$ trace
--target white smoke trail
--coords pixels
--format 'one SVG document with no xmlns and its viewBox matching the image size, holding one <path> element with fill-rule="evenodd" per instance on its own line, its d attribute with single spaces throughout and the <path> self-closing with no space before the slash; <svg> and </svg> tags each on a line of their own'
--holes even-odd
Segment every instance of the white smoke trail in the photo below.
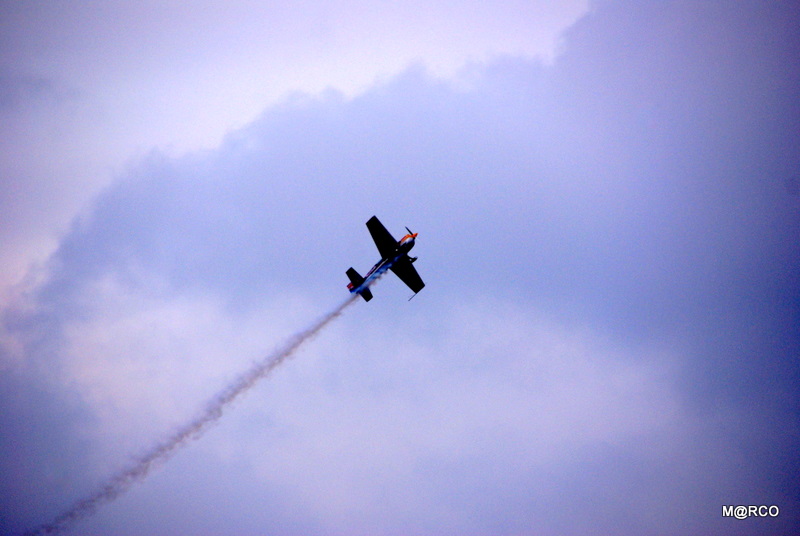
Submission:
<svg viewBox="0 0 800 536">
<path fill-rule="evenodd" d="M 145 478 L 152 470 L 165 462 L 179 449 L 192 440 L 198 439 L 207 428 L 221 417 L 226 407 L 289 358 L 299 349 L 301 345 L 312 338 L 336 318 L 341 315 L 346 308 L 360 297 L 354 294 L 310 327 L 292 337 L 286 345 L 258 362 L 236 380 L 209 401 L 205 409 L 197 418 L 176 430 L 170 437 L 153 447 L 150 451 L 134 461 L 132 465 L 114 476 L 96 492 L 77 502 L 70 508 L 46 524 L 25 533 L 26 536 L 50 534 L 59 534 L 67 530 L 76 522 L 91 515 L 102 505 L 112 501 L 124 493 L 135 483 Z"/>
</svg>

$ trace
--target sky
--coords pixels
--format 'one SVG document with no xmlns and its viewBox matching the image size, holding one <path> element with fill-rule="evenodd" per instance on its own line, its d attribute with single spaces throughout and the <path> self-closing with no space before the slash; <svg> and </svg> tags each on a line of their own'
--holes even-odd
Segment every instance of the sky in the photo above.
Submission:
<svg viewBox="0 0 800 536">
<path fill-rule="evenodd" d="M 364 224 L 375 213 L 399 239 L 406 225 L 418 234 L 415 265 L 427 286 L 416 298 L 391 273 L 375 285 L 373 301 L 357 303 L 224 413 L 222 420 L 125 494 L 75 526 L 74 534 L 179 534 L 788 534 L 800 527 L 800 406 L 800 86 L 798 12 L 788 4 L 619 0 L 565 3 L 509 2 L 490 7 L 433 1 L 386 8 L 359 2 L 312 3 L 291 7 L 249 2 L 213 3 L 0 2 L 0 265 L 0 533 L 15 534 L 49 521 L 184 423 L 239 374 L 346 299 L 347 267 L 366 272 L 379 257 Z M 722 505 L 776 505 L 779 516 L 739 520 L 721 517 Z"/>
</svg>

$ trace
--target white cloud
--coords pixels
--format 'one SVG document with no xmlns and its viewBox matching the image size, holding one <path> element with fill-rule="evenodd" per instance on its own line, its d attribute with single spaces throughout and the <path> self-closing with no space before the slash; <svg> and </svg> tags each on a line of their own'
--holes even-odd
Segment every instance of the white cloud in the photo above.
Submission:
<svg viewBox="0 0 800 536">
<path fill-rule="evenodd" d="M 101 473 L 120 461 L 120 453 L 135 453 L 173 428 L 196 416 L 206 401 L 276 346 L 314 310 L 301 300 L 289 298 L 275 300 L 271 306 L 244 315 L 238 314 L 210 295 L 197 294 L 177 296 L 159 293 L 163 286 L 156 277 L 147 276 L 147 293 L 122 283 L 111 274 L 88 285 L 84 290 L 80 316 L 66 319 L 63 328 L 63 354 L 58 364 L 48 373 L 56 383 L 67 386 L 82 398 L 96 419 L 93 442 L 98 448 L 97 457 L 105 460 Z"/>
<path fill-rule="evenodd" d="M 438 329 L 431 331 L 425 316 L 399 321 L 374 316 L 361 302 L 347 314 L 226 412 L 221 433 L 208 432 L 198 446 L 215 463 L 238 468 L 225 475 L 251 489 L 279 490 L 285 504 L 320 523 L 324 533 L 442 527 L 465 530 L 464 508 L 475 508 L 483 523 L 495 515 L 484 494 L 530 495 L 546 500 L 549 492 L 519 488 L 542 471 L 570 472 L 591 461 L 598 448 L 634 449 L 645 458 L 673 460 L 685 447 L 684 418 L 674 387 L 676 357 L 660 348 L 620 344 L 583 326 L 566 326 L 518 303 L 491 299 L 461 303 L 439 314 Z M 94 417 L 93 428 L 82 433 L 91 439 L 92 474 L 99 480 L 123 464 L 126 454 L 136 454 L 201 409 L 209 397 L 319 313 L 319 305 L 301 298 L 274 300 L 269 308 L 237 313 L 210 295 L 168 296 L 155 278 L 136 290 L 107 275 L 82 291 L 81 316 L 66 321 L 60 382 L 80 394 Z M 475 489 L 434 513 L 429 508 L 476 478 L 491 492 Z M 246 510 L 259 499 L 255 494 L 238 507 Z"/>
<path fill-rule="evenodd" d="M 414 332 L 425 327 L 413 323 L 395 327 L 375 318 L 366 326 L 349 316 L 256 391 L 231 419 L 231 429 L 250 428 L 245 438 L 228 434 L 212 437 L 207 448 L 222 449 L 225 459 L 244 460 L 269 487 L 277 487 L 302 505 L 307 514 L 322 520 L 332 533 L 361 532 L 369 527 L 398 530 L 397 523 L 433 523 L 443 498 L 457 492 L 464 479 L 483 478 L 482 485 L 512 495 L 546 495 L 550 492 L 519 489 L 521 482 L 544 470 L 568 472 L 592 461 L 592 453 L 607 446 L 622 450 L 635 448 L 647 459 L 672 459 L 686 444 L 681 431 L 684 417 L 674 390 L 673 357 L 660 349 L 617 346 L 584 330 L 568 329 L 512 302 L 468 303 L 437 320 L 443 328 L 422 344 L 415 343 Z M 459 508 L 478 506 L 484 493 L 477 488 L 457 503 Z M 458 530 L 466 528 L 462 514 L 450 520 L 437 517 L 438 527 L 453 523 Z M 492 515 L 485 509 L 477 515 L 484 520 Z M 420 519 L 404 518 L 414 512 Z"/>
</svg>

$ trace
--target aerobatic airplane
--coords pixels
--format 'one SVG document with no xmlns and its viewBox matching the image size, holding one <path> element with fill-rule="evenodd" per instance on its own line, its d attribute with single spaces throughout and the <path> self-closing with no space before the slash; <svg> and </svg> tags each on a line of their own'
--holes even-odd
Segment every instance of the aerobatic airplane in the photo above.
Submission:
<svg viewBox="0 0 800 536">
<path fill-rule="evenodd" d="M 357 293 L 366 301 L 371 300 L 373 296 L 369 287 L 375 280 L 388 270 L 394 272 L 416 295 L 425 285 L 412 263 L 416 261 L 417 257 L 409 257 L 408 252 L 413 247 L 418 233 L 413 233 L 406 227 L 409 234 L 405 235 L 400 241 L 396 241 L 392 235 L 374 215 L 366 224 L 381 255 L 381 259 L 363 278 L 352 266 L 346 272 L 351 282 L 347 286 L 351 293 Z"/>
</svg>

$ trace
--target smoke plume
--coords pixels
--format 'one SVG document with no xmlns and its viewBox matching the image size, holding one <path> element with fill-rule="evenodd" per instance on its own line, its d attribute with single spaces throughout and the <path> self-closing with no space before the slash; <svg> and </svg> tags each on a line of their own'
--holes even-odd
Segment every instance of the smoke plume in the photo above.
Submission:
<svg viewBox="0 0 800 536">
<path fill-rule="evenodd" d="M 56 517 L 52 521 L 25 533 L 29 535 L 59 534 L 68 529 L 76 522 L 91 515 L 102 505 L 112 501 L 124 493 L 135 483 L 143 479 L 155 468 L 167 461 L 178 449 L 199 438 L 211 424 L 218 420 L 229 405 L 293 355 L 304 343 L 312 338 L 336 318 L 357 299 L 358 295 L 354 294 L 307 329 L 293 336 L 285 345 L 255 364 L 247 371 L 211 399 L 197 418 L 179 428 L 170 436 L 134 461 L 132 465 L 112 477 L 97 491 L 77 502 L 70 508 Z"/>
</svg>

